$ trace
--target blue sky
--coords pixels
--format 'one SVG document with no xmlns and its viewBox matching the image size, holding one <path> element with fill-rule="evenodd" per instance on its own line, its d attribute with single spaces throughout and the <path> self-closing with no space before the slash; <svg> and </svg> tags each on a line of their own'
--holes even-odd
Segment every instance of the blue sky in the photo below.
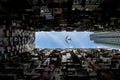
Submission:
<svg viewBox="0 0 120 80">
<path fill-rule="evenodd" d="M 64 31 L 60 32 L 54 32 L 56 31 L 46 32 L 42 31 L 40 32 L 36 32 L 35 39 L 35 47 L 38 48 L 109 48 L 109 47 L 102 44 L 97 44 L 90 40 L 90 39 L 89 35 L 94 33 L 92 32 L 85 32 L 87 31 L 81 32 L 75 32 L 77 31 L 69 32 Z M 65 38 L 66 36 L 70 36 L 68 37 L 72 39 L 67 43 L 66 41 L 65 43 Z"/>
</svg>

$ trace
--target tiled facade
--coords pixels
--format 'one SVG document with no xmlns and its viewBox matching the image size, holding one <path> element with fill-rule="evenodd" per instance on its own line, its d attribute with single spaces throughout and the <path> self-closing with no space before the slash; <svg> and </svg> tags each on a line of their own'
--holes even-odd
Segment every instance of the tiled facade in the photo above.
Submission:
<svg viewBox="0 0 120 80">
<path fill-rule="evenodd" d="M 8 58 L 8 56 L 12 56 L 11 57 L 17 54 L 22 53 L 26 51 L 30 51 L 30 48 L 31 50 L 34 49 L 34 44 L 35 36 L 35 32 L 33 31 L 29 31 L 21 29 L 16 29 L 13 27 L 11 27 L 7 28 L 7 25 L 1 25 L 0 28 L 0 55 L 6 54 L 4 56 L 4 58 Z"/>
</svg>

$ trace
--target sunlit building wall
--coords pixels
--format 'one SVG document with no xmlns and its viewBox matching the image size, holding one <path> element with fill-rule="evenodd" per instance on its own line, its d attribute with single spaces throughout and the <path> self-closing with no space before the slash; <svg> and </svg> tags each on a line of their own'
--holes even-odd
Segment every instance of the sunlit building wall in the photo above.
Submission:
<svg viewBox="0 0 120 80">
<path fill-rule="evenodd" d="M 120 32 L 102 32 L 98 33 L 95 33 L 90 35 L 90 39 L 95 41 L 96 42 L 108 43 L 113 44 L 118 44 L 119 46 L 120 42 Z"/>
</svg>

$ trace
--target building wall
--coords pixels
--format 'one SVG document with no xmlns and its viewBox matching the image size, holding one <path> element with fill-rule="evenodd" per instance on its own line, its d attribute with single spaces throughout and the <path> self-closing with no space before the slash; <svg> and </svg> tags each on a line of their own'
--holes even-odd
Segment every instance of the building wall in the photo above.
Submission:
<svg viewBox="0 0 120 80">
<path fill-rule="evenodd" d="M 98 33 L 92 34 L 90 35 L 90 39 L 95 41 L 96 42 L 101 42 L 105 43 L 118 44 L 119 46 L 120 42 L 120 32 L 101 32 L 103 33 Z"/>
<path fill-rule="evenodd" d="M 17 29 L 15 26 L 13 27 L 14 26 L 0 25 L 0 56 L 3 56 L 5 58 L 11 57 L 17 54 L 22 53 L 26 51 L 28 51 L 27 49 L 29 48 L 30 49 L 28 50 L 35 48 L 34 47 L 35 33 L 36 32 L 24 30 L 22 29 Z"/>
</svg>

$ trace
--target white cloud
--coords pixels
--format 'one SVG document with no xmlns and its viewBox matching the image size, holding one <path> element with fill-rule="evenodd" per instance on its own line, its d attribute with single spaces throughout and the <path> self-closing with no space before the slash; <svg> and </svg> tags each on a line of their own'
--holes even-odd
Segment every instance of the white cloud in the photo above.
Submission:
<svg viewBox="0 0 120 80">
<path fill-rule="evenodd" d="M 73 46 L 68 47 L 71 48 L 73 48 Z"/>
<path fill-rule="evenodd" d="M 101 48 L 101 46 L 97 46 L 97 48 Z"/>
</svg>

